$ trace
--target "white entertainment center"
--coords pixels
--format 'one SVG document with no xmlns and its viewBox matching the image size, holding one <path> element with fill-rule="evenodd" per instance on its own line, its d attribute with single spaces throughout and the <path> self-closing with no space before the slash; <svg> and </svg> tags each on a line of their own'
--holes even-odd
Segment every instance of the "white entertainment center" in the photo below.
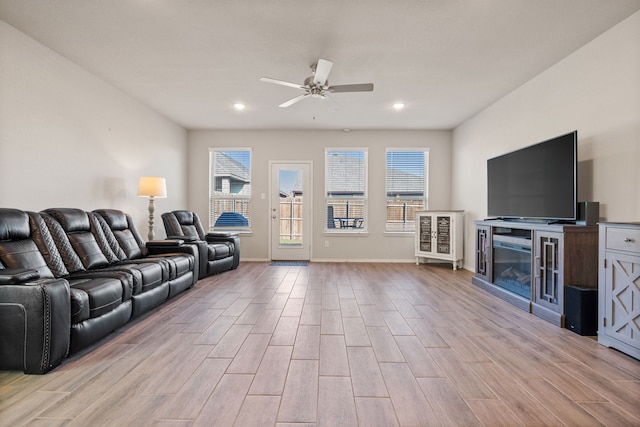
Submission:
<svg viewBox="0 0 640 427">
<path fill-rule="evenodd" d="M 464 211 L 422 211 L 416 212 L 415 221 L 416 221 L 415 250 L 416 264 L 419 264 L 421 259 L 434 259 L 452 262 L 454 270 L 462 266 L 463 254 L 463 247 Z"/>
</svg>

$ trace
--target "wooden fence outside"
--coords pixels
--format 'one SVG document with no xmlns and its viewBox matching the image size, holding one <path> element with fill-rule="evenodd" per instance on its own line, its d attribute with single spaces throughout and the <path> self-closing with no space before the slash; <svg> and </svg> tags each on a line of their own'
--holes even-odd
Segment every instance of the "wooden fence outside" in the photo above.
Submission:
<svg viewBox="0 0 640 427">
<path fill-rule="evenodd" d="M 280 239 L 281 243 L 300 243 L 302 238 L 303 214 L 303 197 L 299 197 L 292 197 L 280 198 L 280 202 L 279 206 L 280 212 Z"/>
</svg>

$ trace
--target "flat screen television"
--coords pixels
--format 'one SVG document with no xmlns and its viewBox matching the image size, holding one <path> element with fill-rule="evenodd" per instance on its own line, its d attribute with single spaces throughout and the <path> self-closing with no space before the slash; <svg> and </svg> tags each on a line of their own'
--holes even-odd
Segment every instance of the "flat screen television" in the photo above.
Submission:
<svg viewBox="0 0 640 427">
<path fill-rule="evenodd" d="M 487 160 L 488 190 L 488 217 L 507 219 L 549 221 L 575 221 L 577 217 L 577 130 L 491 159 Z"/>
</svg>

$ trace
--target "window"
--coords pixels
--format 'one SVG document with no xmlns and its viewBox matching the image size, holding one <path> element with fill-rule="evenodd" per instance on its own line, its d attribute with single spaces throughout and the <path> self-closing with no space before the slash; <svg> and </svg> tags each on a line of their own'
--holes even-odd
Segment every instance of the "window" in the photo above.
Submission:
<svg viewBox="0 0 640 427">
<path fill-rule="evenodd" d="M 420 149 L 386 149 L 386 221 L 385 230 L 389 232 L 402 232 L 415 231 L 415 211 L 426 210 L 428 193 L 428 150 Z"/>
<path fill-rule="evenodd" d="M 326 217 L 325 231 L 332 232 L 362 232 L 367 230 L 367 151 L 362 149 L 325 149 L 325 195 Z"/>
<path fill-rule="evenodd" d="M 210 149 L 209 157 L 210 171 L 210 180 L 209 193 L 210 197 L 209 220 L 209 229 L 232 228 L 236 230 L 249 229 L 251 217 L 251 149 Z"/>
</svg>

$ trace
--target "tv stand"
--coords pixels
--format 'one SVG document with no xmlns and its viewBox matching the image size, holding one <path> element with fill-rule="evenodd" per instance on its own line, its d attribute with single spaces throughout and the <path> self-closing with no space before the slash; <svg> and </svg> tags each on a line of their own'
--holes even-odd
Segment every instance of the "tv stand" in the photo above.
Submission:
<svg viewBox="0 0 640 427">
<path fill-rule="evenodd" d="M 563 220 L 553 220 L 546 223 L 551 225 L 554 224 L 562 224 L 571 225 L 575 225 L 575 221 Z"/>
<path fill-rule="evenodd" d="M 502 221 L 511 223 L 540 224 L 550 225 L 553 224 L 560 224 L 575 225 L 577 222 L 570 220 L 557 220 L 551 219 L 529 218 L 508 218 L 497 217 L 493 218 L 487 218 L 483 221 Z"/>
<path fill-rule="evenodd" d="M 571 285 L 586 288 L 598 288 L 598 227 L 556 223 L 492 220 L 476 221 L 476 267 L 472 283 L 524 310 L 529 312 L 558 326 L 564 327 L 565 286 Z"/>
</svg>

